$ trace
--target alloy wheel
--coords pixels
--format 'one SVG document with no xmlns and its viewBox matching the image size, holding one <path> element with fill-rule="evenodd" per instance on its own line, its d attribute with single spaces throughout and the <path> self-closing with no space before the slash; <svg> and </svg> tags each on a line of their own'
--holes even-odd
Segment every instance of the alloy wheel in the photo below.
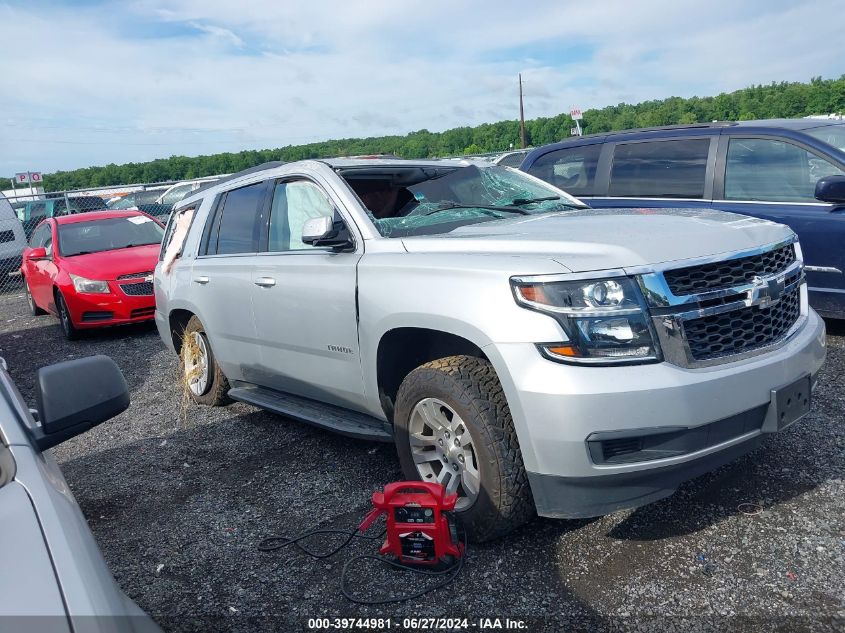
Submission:
<svg viewBox="0 0 845 633">
<path fill-rule="evenodd" d="M 205 337 L 199 332 L 194 332 L 190 334 L 191 340 L 186 350 L 184 366 L 185 376 L 189 387 L 192 393 L 197 396 L 201 396 L 207 391 L 209 382 L 209 374 L 208 351 Z"/>
<path fill-rule="evenodd" d="M 474 449 L 472 435 L 461 418 L 453 408 L 441 400 L 434 398 L 426 398 L 417 403 L 411 413 L 409 424 L 409 442 L 414 463 L 420 476 L 423 481 L 435 481 L 443 485 L 448 493 L 458 493 L 457 510 L 462 511 L 473 505 L 480 491 L 480 476 L 478 460 Z"/>
</svg>

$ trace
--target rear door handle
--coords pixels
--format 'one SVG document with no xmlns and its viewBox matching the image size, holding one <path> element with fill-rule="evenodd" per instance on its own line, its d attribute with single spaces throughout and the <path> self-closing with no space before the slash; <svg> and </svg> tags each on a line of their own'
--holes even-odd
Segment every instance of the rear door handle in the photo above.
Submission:
<svg viewBox="0 0 845 633">
<path fill-rule="evenodd" d="M 208 276 L 198 276 L 193 279 L 194 282 L 203 285 L 209 283 L 210 280 Z"/>
<path fill-rule="evenodd" d="M 260 277 L 254 280 L 254 284 L 263 287 L 270 287 L 275 286 L 276 282 L 275 278 L 267 277 Z"/>
</svg>

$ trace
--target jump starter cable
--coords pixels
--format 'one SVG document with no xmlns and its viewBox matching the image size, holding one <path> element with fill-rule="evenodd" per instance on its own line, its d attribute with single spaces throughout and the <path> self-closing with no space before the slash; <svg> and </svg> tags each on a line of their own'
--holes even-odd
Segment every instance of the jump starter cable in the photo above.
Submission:
<svg viewBox="0 0 845 633">
<path fill-rule="evenodd" d="M 343 566 L 341 576 L 341 593 L 345 598 L 354 603 L 365 605 L 377 605 L 402 602 L 415 599 L 448 585 L 458 576 L 463 567 L 465 555 L 458 558 L 456 562 L 441 570 L 430 570 L 401 563 L 378 555 L 366 554 L 351 558 Z M 429 587 L 411 594 L 385 598 L 370 599 L 355 596 L 350 589 L 347 578 L 350 567 L 361 560 L 374 560 L 392 567 L 429 577 L 443 576 L 443 580 Z M 293 545 L 311 557 L 317 559 L 327 559 L 345 548 L 356 538 L 377 541 L 384 537 L 386 529 L 376 536 L 369 536 L 357 530 L 323 529 L 314 529 L 293 537 L 279 535 L 266 538 L 259 542 L 257 548 L 261 551 L 274 551 Z M 347 536 L 346 540 L 334 548 L 325 552 L 318 552 L 304 545 L 302 541 L 317 535 L 327 534 L 339 534 Z M 466 544 L 466 534 L 463 529 L 463 543 Z"/>
</svg>

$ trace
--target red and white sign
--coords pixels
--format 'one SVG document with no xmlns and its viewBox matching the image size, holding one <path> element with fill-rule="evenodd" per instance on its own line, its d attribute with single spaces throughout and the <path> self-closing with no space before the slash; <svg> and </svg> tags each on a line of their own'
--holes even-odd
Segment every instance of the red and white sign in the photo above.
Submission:
<svg viewBox="0 0 845 633">
<path fill-rule="evenodd" d="M 570 109 L 570 117 L 574 120 L 579 120 L 583 119 L 581 110 L 577 107 L 574 107 Z"/>
<path fill-rule="evenodd" d="M 27 184 L 31 183 L 34 184 L 42 182 L 42 176 L 41 172 L 20 172 L 15 174 L 15 182 L 18 184 Z"/>
</svg>

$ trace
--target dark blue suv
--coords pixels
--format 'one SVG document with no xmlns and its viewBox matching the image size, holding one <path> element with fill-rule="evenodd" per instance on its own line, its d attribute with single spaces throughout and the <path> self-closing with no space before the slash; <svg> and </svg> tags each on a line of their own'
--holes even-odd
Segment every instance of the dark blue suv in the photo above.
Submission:
<svg viewBox="0 0 845 633">
<path fill-rule="evenodd" d="M 822 119 L 802 119 L 712 123 L 627 131 L 572 138 L 531 151 L 519 168 L 555 185 L 595 207 L 711 207 L 767 219 L 789 225 L 800 238 L 806 267 L 811 304 L 821 315 L 845 319 L 845 139 L 845 122 Z"/>
</svg>

